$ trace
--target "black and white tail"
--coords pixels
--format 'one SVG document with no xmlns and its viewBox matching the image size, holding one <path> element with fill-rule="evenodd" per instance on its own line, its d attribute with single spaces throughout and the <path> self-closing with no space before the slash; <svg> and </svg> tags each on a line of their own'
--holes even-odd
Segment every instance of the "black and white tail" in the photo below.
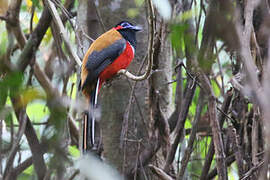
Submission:
<svg viewBox="0 0 270 180">
<path fill-rule="evenodd" d="M 95 130 L 96 112 L 99 87 L 100 80 L 98 78 L 97 83 L 95 89 L 91 94 L 89 102 L 89 106 L 88 113 L 84 115 L 83 124 L 83 139 L 82 143 L 83 153 L 87 153 L 88 152 L 92 149 L 92 150 L 96 148 L 95 139 Z"/>
</svg>

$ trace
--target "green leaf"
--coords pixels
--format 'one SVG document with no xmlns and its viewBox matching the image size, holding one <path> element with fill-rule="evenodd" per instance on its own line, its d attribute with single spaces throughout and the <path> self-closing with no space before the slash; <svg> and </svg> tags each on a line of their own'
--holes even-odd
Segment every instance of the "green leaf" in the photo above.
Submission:
<svg viewBox="0 0 270 180">
<path fill-rule="evenodd" d="M 1 111 L 1 110 L 4 106 L 6 102 L 8 93 L 7 90 L 9 89 L 5 88 L 7 87 L 1 86 L 1 81 L 0 84 L 0 113 Z"/>
<path fill-rule="evenodd" d="M 71 77 L 70 75 L 69 82 L 68 90 L 68 94 L 72 99 L 76 99 L 77 85 L 76 86 L 77 79 L 77 75 L 75 72 Z M 72 84 L 75 84 L 73 87 Z M 71 93 L 72 91 L 72 95 Z"/>
<path fill-rule="evenodd" d="M 46 117 L 49 115 L 49 111 L 46 105 L 45 106 L 45 102 L 41 101 L 33 101 L 33 102 L 28 104 L 26 108 L 26 112 L 32 122 L 40 122 Z"/>
<path fill-rule="evenodd" d="M 80 152 L 76 146 L 69 146 L 69 152 L 71 155 L 72 156 L 76 158 L 78 158 L 80 156 Z"/>
<path fill-rule="evenodd" d="M 8 74 L 1 80 L 0 81 L 0 90 L 2 93 L 6 93 L 9 89 L 10 93 L 10 96 L 13 97 L 14 97 L 20 93 L 21 88 L 23 81 L 23 74 L 19 72 L 14 72 L 9 74 Z"/>
<path fill-rule="evenodd" d="M 21 174 L 20 174 L 17 179 L 20 180 L 25 180 L 34 179 L 33 177 L 32 179 L 33 175 L 23 174 L 25 173 Z"/>
<path fill-rule="evenodd" d="M 185 49 L 185 45 L 184 40 L 185 32 L 188 26 L 187 25 L 187 24 L 182 23 L 180 24 L 175 24 L 171 26 L 171 32 L 170 36 L 173 48 L 174 48 L 178 56 L 180 56 L 180 54 L 184 54 Z"/>
<path fill-rule="evenodd" d="M 40 1 L 38 0 L 31 0 L 34 6 L 38 8 L 39 9 L 41 9 Z"/>
<path fill-rule="evenodd" d="M 135 0 L 135 4 L 137 7 L 141 7 L 143 5 L 144 1 L 145 0 Z"/>
<path fill-rule="evenodd" d="M 211 80 L 212 87 L 215 95 L 217 97 L 221 96 L 220 95 L 220 89 L 216 82 L 213 80 Z"/>
<path fill-rule="evenodd" d="M 7 36 L 8 38 L 7 31 L 3 31 L 3 33 L 1 29 L 0 33 L 1 31 L 0 42 L 0 56 L 6 53 L 8 41 Z M 3 29 L 4 29 L 4 24 L 0 23 L 0 28 Z"/>
<path fill-rule="evenodd" d="M 30 166 L 25 170 L 22 172 L 25 174 L 32 175 L 34 173 L 34 169 L 32 164 L 31 166 Z"/>
<path fill-rule="evenodd" d="M 185 129 L 192 128 L 192 124 L 190 120 L 191 119 L 187 119 L 185 123 Z"/>
<path fill-rule="evenodd" d="M 49 43 L 52 38 L 52 33 L 51 28 L 48 28 L 46 32 L 45 37 L 42 39 L 44 39 L 44 43 L 47 44 Z"/>
<path fill-rule="evenodd" d="M 131 18 L 135 18 L 139 13 L 139 9 L 135 8 L 129 8 L 127 12 L 127 16 Z"/>
</svg>

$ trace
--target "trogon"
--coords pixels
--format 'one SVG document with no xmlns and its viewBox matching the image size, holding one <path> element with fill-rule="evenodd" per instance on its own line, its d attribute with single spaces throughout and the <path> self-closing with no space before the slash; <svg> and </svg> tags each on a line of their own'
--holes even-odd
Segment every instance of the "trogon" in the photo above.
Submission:
<svg viewBox="0 0 270 180">
<path fill-rule="evenodd" d="M 87 152 L 91 148 L 95 146 L 95 109 L 97 105 L 97 97 L 100 89 L 105 81 L 115 76 L 120 69 L 126 69 L 134 57 L 136 46 L 136 32 L 140 31 L 141 27 L 135 26 L 131 23 L 126 21 L 122 21 L 114 27 L 100 36 L 93 42 L 88 50 L 85 55 L 83 59 L 81 70 L 81 80 L 79 86 L 79 88 L 89 102 L 89 111 L 85 116 L 83 122 L 83 135 L 82 146 L 83 152 Z"/>
</svg>

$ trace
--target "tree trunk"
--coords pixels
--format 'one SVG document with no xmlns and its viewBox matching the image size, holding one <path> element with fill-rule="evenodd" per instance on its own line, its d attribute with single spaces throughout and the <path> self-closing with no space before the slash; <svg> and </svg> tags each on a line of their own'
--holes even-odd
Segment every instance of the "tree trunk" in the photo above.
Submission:
<svg viewBox="0 0 270 180">
<path fill-rule="evenodd" d="M 77 28 L 76 32 L 78 36 L 77 43 L 78 44 L 77 49 L 77 53 L 81 60 L 83 59 L 84 55 L 90 46 L 93 41 L 94 40 L 102 33 L 101 28 L 99 24 L 99 21 L 94 1 L 83 0 L 79 0 L 79 3 L 77 13 L 77 24 L 78 28 Z M 79 144 L 80 150 L 82 149 L 81 144 L 82 146 L 81 140 L 82 142 L 82 131 L 80 128 L 80 139 Z M 78 82 L 80 78 L 80 73 L 77 76 Z M 99 130 L 95 133 L 99 134 Z M 98 135 L 95 137 L 99 137 L 99 135 Z M 80 125 L 81 129 L 82 125 Z"/>
</svg>

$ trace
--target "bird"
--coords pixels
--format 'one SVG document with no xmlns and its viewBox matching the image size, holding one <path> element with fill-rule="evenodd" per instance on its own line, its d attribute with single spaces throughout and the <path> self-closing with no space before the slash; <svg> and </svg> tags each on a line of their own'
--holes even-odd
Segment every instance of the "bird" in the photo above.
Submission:
<svg viewBox="0 0 270 180">
<path fill-rule="evenodd" d="M 136 26 L 131 23 L 127 21 L 121 21 L 112 28 L 98 37 L 90 46 L 85 54 L 82 62 L 81 71 L 81 77 L 79 85 L 79 89 L 87 100 L 89 105 L 88 110 L 83 119 L 83 126 L 82 130 L 83 132 L 82 149 L 84 153 L 90 150 L 95 148 L 95 119 L 96 121 L 95 113 L 95 109 L 97 105 L 98 94 L 104 82 L 105 82 L 115 76 L 120 69 L 126 69 L 134 58 L 136 46 L 136 33 L 142 30 L 141 26 Z"/>
</svg>

